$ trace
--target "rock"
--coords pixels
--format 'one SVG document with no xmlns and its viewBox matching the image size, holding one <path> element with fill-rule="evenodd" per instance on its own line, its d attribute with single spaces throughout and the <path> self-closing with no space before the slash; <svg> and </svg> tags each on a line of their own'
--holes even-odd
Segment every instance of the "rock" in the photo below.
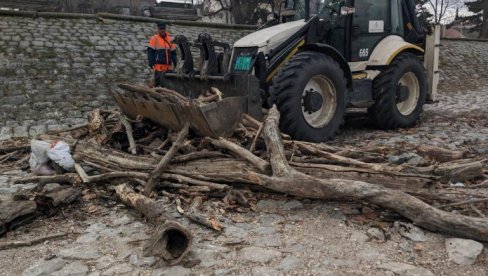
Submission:
<svg viewBox="0 0 488 276">
<path fill-rule="evenodd" d="M 337 259 L 324 259 L 323 261 L 322 259 L 322 264 L 327 267 L 344 268 L 350 268 L 355 267 L 359 265 L 359 262 L 355 261 L 356 260 Z"/>
<path fill-rule="evenodd" d="M 174 266 L 172 267 L 164 268 L 153 271 L 152 276 L 188 276 L 192 275 L 192 271 L 190 269 L 182 267 L 183 266 Z"/>
<path fill-rule="evenodd" d="M 225 276 L 232 275 L 236 274 L 237 270 L 236 268 L 232 268 L 230 269 L 221 269 L 215 270 L 213 276 Z"/>
<path fill-rule="evenodd" d="M 231 249 L 224 247 L 216 246 L 208 244 L 204 244 L 202 248 L 197 248 L 191 252 L 193 256 L 201 261 L 199 266 L 207 268 L 211 267 L 223 262 L 225 257 L 230 253 L 231 253 Z"/>
<path fill-rule="evenodd" d="M 300 201 L 296 200 L 291 200 L 284 204 L 282 207 L 283 210 L 289 210 L 301 208 L 303 207 L 303 205 Z"/>
<path fill-rule="evenodd" d="M 38 264 L 32 266 L 23 271 L 22 276 L 46 276 L 61 269 L 66 263 L 66 261 L 62 259 L 58 258 L 56 258 L 51 260 Z"/>
<path fill-rule="evenodd" d="M 99 233 L 103 236 L 112 238 L 113 237 L 118 237 L 122 232 L 122 230 L 118 228 L 107 228 L 105 229 L 100 231 Z"/>
<path fill-rule="evenodd" d="M 287 222 L 302 222 L 304 220 L 303 215 L 295 214 L 291 215 L 290 214 L 287 218 Z"/>
<path fill-rule="evenodd" d="M 351 240 L 356 242 L 360 244 L 362 244 L 370 240 L 369 236 L 365 234 L 362 232 L 355 232 L 351 234 L 350 239 Z"/>
<path fill-rule="evenodd" d="M 80 244 L 88 243 L 92 243 L 97 241 L 99 237 L 99 235 L 95 232 L 90 232 L 86 234 L 79 237 L 78 238 L 76 241 L 76 243 L 82 243 Z"/>
<path fill-rule="evenodd" d="M 256 229 L 255 228 L 254 232 L 261 235 L 268 235 L 276 233 L 276 228 L 274 227 L 260 227 Z"/>
<path fill-rule="evenodd" d="M 224 232 L 225 236 L 239 239 L 243 239 L 243 240 L 247 239 L 248 235 L 247 231 L 245 229 L 233 226 L 227 226 L 229 227 L 225 227 Z"/>
<path fill-rule="evenodd" d="M 359 259 L 367 261 L 379 260 L 383 260 L 387 258 L 386 257 L 385 255 L 380 253 L 377 250 L 373 249 L 365 248 L 361 250 L 355 255 L 359 258 Z"/>
<path fill-rule="evenodd" d="M 384 263 L 379 265 L 377 268 L 385 270 L 390 271 L 398 275 L 407 276 L 434 276 L 434 275 L 430 270 L 420 267 L 418 267 L 408 264 L 396 262 L 390 262 L 388 263 Z"/>
<path fill-rule="evenodd" d="M 283 259 L 280 263 L 277 268 L 282 271 L 286 273 L 292 270 L 303 267 L 304 263 L 303 259 L 298 258 L 293 256 L 287 256 L 287 257 Z"/>
<path fill-rule="evenodd" d="M 371 238 L 372 239 L 382 242 L 385 242 L 386 240 L 385 234 L 384 234 L 383 230 L 380 229 L 375 227 L 373 227 L 367 230 L 367 236 Z"/>
<path fill-rule="evenodd" d="M 282 200 L 278 200 L 266 199 L 267 200 L 262 200 L 260 201 L 256 204 L 256 208 L 261 211 L 272 211 L 281 210 L 284 204 L 286 203 Z"/>
<path fill-rule="evenodd" d="M 415 250 L 414 249 L 413 245 L 408 242 L 409 241 L 405 241 L 399 244 L 399 248 L 403 251 L 407 253 L 411 253 Z"/>
<path fill-rule="evenodd" d="M 102 270 L 107 268 L 109 267 L 116 262 L 115 258 L 110 255 L 105 255 L 97 260 L 96 267 L 98 270 Z"/>
<path fill-rule="evenodd" d="M 328 212 L 332 218 L 338 219 L 339 220 L 343 222 L 347 221 L 347 218 L 345 214 L 338 208 L 335 208 L 329 211 Z"/>
<path fill-rule="evenodd" d="M 98 252 L 97 245 L 93 243 L 92 243 L 81 246 L 79 246 L 62 250 L 59 254 L 59 256 L 65 259 L 72 260 L 91 260 L 100 258 L 100 253 Z"/>
<path fill-rule="evenodd" d="M 282 275 L 280 272 L 270 267 L 254 267 L 253 266 L 251 275 L 256 276 L 277 276 Z"/>
<path fill-rule="evenodd" d="M 123 216 L 113 221 L 112 224 L 114 226 L 119 226 L 129 224 L 131 221 L 131 219 L 126 215 Z"/>
<path fill-rule="evenodd" d="M 97 222 L 89 226 L 85 231 L 86 232 L 97 232 L 97 233 L 101 231 L 106 229 L 108 227 L 105 224 Z"/>
<path fill-rule="evenodd" d="M 131 264 L 137 267 L 149 267 L 153 266 L 156 261 L 156 258 L 154 257 L 147 257 L 139 258 L 136 254 L 132 254 L 129 259 Z"/>
<path fill-rule="evenodd" d="M 282 257 L 282 253 L 278 251 L 272 249 L 268 249 L 257 247 L 246 247 L 248 248 L 241 249 L 238 253 L 238 258 L 242 260 L 247 261 L 261 263 L 267 263 L 276 258 Z"/>
<path fill-rule="evenodd" d="M 415 153 L 404 153 L 400 155 L 391 155 L 388 157 L 388 161 L 393 164 L 400 165 L 406 163 L 413 166 L 417 166 L 421 165 L 425 163 L 425 160 L 419 155 Z"/>
<path fill-rule="evenodd" d="M 417 227 L 410 223 L 406 223 L 397 221 L 394 224 L 394 229 L 402 236 L 410 240 L 417 242 L 423 242 L 427 241 L 427 237 L 425 235 L 424 231 L 418 227 Z"/>
<path fill-rule="evenodd" d="M 42 190 L 43 190 L 44 193 L 48 193 L 48 192 L 52 191 L 61 187 L 61 185 L 57 183 L 47 183 L 49 184 L 45 184 Z"/>
<path fill-rule="evenodd" d="M 261 225 L 262 226 L 272 226 L 280 223 L 284 221 L 285 219 L 283 216 L 274 214 L 265 214 L 259 218 L 259 222 Z"/>
<path fill-rule="evenodd" d="M 72 263 L 67 265 L 60 270 L 56 272 L 51 274 L 53 276 L 84 276 L 88 274 L 89 270 L 88 266 L 85 265 L 80 262 L 74 262 Z"/>
<path fill-rule="evenodd" d="M 483 244 L 473 240 L 462 239 L 456 238 L 446 239 L 445 244 L 449 259 L 453 262 L 462 265 L 466 266 L 473 265 L 476 261 L 478 257 L 483 251 Z"/>
<path fill-rule="evenodd" d="M 283 245 L 283 239 L 281 234 L 275 234 L 273 235 L 267 235 L 261 236 L 263 235 L 257 236 L 254 240 L 253 238 L 252 244 L 257 246 L 264 247 L 278 247 L 282 245 Z"/>
<path fill-rule="evenodd" d="M 102 273 L 103 276 L 122 275 L 124 275 L 130 273 L 133 269 L 130 265 L 126 263 L 121 263 L 123 264 L 114 265 L 116 266 L 111 267 Z"/>
</svg>

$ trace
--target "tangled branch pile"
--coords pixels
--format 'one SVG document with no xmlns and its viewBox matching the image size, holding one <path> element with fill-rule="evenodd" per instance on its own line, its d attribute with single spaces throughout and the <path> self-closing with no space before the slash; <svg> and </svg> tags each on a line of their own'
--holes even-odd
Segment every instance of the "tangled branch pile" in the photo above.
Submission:
<svg viewBox="0 0 488 276">
<path fill-rule="evenodd" d="M 76 172 L 52 176 L 35 176 L 17 179 L 15 183 L 65 183 L 73 191 L 62 197 L 58 195 L 44 195 L 44 202 L 53 208 L 71 202 L 79 193 L 77 187 L 94 183 L 102 183 L 125 204 L 134 208 L 161 227 L 146 246 L 145 253 L 154 255 L 162 242 L 168 242 L 168 229 L 178 230 L 186 239 L 171 252 L 158 252 L 161 257 L 171 263 L 177 263 L 184 257 L 192 239 L 190 231 L 167 216 L 167 210 L 162 210 L 155 200 L 163 196 L 171 198 L 179 211 L 192 221 L 218 231 L 223 228 L 218 219 L 219 212 L 211 213 L 203 208 L 205 200 L 218 198 L 222 200 L 215 207 L 245 211 L 254 205 L 253 191 L 273 191 L 301 197 L 328 200 L 364 202 L 392 210 L 416 224 L 429 230 L 482 241 L 488 241 L 488 220 L 483 216 L 487 209 L 488 197 L 486 175 L 486 160 L 478 157 L 466 159 L 463 153 L 424 145 L 412 149 L 430 161 L 422 166 L 396 165 L 389 164 L 387 156 L 393 150 L 382 146 L 371 148 L 341 147 L 294 141 L 278 130 L 279 115 L 277 108 L 272 108 L 263 123 L 245 115 L 232 138 L 204 138 L 194 135 L 187 124 L 180 132 L 175 133 L 160 128 L 142 119 L 131 121 L 115 110 L 93 110 L 90 114 L 88 124 L 65 132 L 41 136 L 44 141 L 62 140 L 70 145 L 76 164 Z M 0 164 L 6 170 L 26 163 L 29 146 L 25 142 L 19 141 L 0 145 Z M 34 212 L 37 206 L 27 199 L 16 199 L 15 207 L 6 201 L 0 202 L 0 222 L 5 231 L 13 221 Z M 24 202 L 25 207 L 20 207 L 19 202 Z M 464 185 L 451 185 L 460 182 Z"/>
</svg>

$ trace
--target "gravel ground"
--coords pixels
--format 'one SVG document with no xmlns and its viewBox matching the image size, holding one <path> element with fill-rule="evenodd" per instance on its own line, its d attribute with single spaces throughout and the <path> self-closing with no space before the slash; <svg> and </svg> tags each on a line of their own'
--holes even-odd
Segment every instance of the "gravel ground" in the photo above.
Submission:
<svg viewBox="0 0 488 276">
<path fill-rule="evenodd" d="M 154 228 L 143 221 L 139 215 L 112 201 L 89 200 L 73 205 L 52 217 L 39 219 L 8 234 L 1 241 L 25 240 L 58 232 L 69 232 L 69 236 L 34 246 L 0 251 L 0 275 L 276 275 L 488 275 L 488 253 L 484 250 L 473 265 L 463 266 L 456 264 L 449 259 L 445 244 L 448 237 L 425 231 L 425 241 L 418 242 L 402 237 L 393 226 L 393 222 L 401 219 L 394 214 L 360 204 L 347 204 L 294 199 L 280 195 L 257 194 L 258 202 L 254 211 L 243 213 L 228 213 L 222 218 L 225 229 L 222 233 L 216 233 L 179 218 L 182 223 L 189 225 L 197 238 L 188 260 L 181 266 L 167 267 L 153 258 L 141 258 L 142 245 Z M 389 146 L 407 143 L 415 145 L 425 143 L 449 148 L 466 150 L 475 155 L 488 154 L 488 84 L 478 89 L 463 91 L 459 88 L 444 89 L 437 104 L 428 105 L 419 125 L 409 130 L 383 131 L 375 129 L 366 119 L 355 116 L 350 118 L 333 145 L 354 145 L 383 144 Z M 0 176 L 0 196 L 24 189 L 33 189 L 33 185 L 10 185 L 11 178 L 25 173 L 14 171 Z"/>
</svg>

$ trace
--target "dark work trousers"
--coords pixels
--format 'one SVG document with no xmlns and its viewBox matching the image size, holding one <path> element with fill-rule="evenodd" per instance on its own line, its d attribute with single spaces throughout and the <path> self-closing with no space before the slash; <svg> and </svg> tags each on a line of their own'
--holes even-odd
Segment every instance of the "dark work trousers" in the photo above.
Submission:
<svg viewBox="0 0 488 276">
<path fill-rule="evenodd" d="M 163 87 L 164 81 L 164 72 L 160 71 L 156 71 L 155 74 L 155 87 Z"/>
</svg>

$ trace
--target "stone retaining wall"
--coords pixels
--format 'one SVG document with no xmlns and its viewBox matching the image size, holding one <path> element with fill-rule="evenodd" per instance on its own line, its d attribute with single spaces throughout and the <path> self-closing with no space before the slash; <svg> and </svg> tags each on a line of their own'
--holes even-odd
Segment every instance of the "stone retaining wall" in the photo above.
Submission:
<svg viewBox="0 0 488 276">
<path fill-rule="evenodd" d="M 488 84 L 488 41 L 484 40 L 470 40 L 444 39 L 441 42 L 440 71 L 441 87 L 458 86 L 462 87 L 463 86 L 478 87 L 482 85 Z"/>
<path fill-rule="evenodd" d="M 27 13 L 0 15 L 0 140 L 12 137 L 31 136 L 51 130 L 86 123 L 86 113 L 96 107 L 114 106 L 109 92 L 117 82 L 148 82 L 152 75 L 146 61 L 146 46 L 150 36 L 155 33 L 155 25 L 152 19 L 119 16 L 73 15 L 65 14 L 59 17 L 51 13 L 45 13 L 46 16 L 34 18 Z M 194 41 L 201 32 L 208 32 L 217 40 L 231 43 L 253 30 L 248 26 L 227 26 L 219 24 L 174 21 L 168 30 L 173 34 L 183 34 Z"/>
</svg>

